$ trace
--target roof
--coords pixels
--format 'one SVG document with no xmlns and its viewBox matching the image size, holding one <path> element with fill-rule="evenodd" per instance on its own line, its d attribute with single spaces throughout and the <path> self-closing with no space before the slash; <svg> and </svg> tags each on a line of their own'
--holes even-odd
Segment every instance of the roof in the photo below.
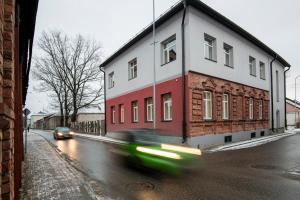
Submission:
<svg viewBox="0 0 300 200">
<path fill-rule="evenodd" d="M 44 116 L 48 115 L 48 114 L 41 111 L 35 114 L 30 115 L 32 116 Z"/>
<path fill-rule="evenodd" d="M 245 30 L 221 14 L 207 5 L 202 2 L 198 0 L 185 0 L 187 6 L 192 6 L 198 10 L 212 18 L 225 26 L 240 35 L 266 52 L 270 55 L 276 58 L 282 65 L 286 67 L 290 67 L 290 64 L 274 51 L 262 42 Z M 153 29 L 152 22 L 132 39 L 126 43 L 119 49 L 104 61 L 99 67 L 104 67 L 117 57 L 139 41 L 147 35 L 152 32 Z M 158 18 L 155 22 L 155 27 L 157 28 L 173 16 L 179 12 L 184 9 L 184 1 L 182 0 L 173 6 L 165 13 Z"/>
<path fill-rule="evenodd" d="M 286 103 L 291 104 L 289 105 L 295 106 L 295 100 L 294 100 L 287 98 L 286 99 Z M 296 107 L 299 108 L 300 108 L 300 102 L 296 100 Z"/>
<path fill-rule="evenodd" d="M 91 105 L 90 106 L 79 109 L 78 114 L 101 114 L 104 112 L 101 112 L 99 105 L 93 105 L 95 104 Z"/>
</svg>

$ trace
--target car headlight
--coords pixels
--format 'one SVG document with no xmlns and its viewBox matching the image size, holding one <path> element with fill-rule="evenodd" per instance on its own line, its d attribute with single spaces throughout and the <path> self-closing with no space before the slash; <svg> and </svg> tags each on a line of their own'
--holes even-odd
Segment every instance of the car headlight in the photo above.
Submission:
<svg viewBox="0 0 300 200">
<path fill-rule="evenodd" d="M 59 132 L 58 133 L 59 136 L 63 136 L 63 133 Z"/>
<path fill-rule="evenodd" d="M 72 131 L 71 132 L 70 130 L 70 134 L 73 135 L 76 133 Z"/>
</svg>

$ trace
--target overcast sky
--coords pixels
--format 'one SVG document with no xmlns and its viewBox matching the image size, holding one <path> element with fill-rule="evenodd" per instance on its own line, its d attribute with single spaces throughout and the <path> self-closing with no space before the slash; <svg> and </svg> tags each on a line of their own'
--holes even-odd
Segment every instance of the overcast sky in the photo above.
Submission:
<svg viewBox="0 0 300 200">
<path fill-rule="evenodd" d="M 152 0 L 65 0 L 40 0 L 39 3 L 35 35 L 35 42 L 40 36 L 42 31 L 56 30 L 60 30 L 69 35 L 73 36 L 77 34 L 81 34 L 88 37 L 93 38 L 102 44 L 104 55 L 105 58 L 111 54 L 152 21 Z M 300 52 L 298 48 L 300 47 L 300 0 L 253 0 L 249 1 L 233 0 L 204 0 L 202 1 L 210 6 L 245 29 L 270 47 L 290 63 L 292 67 L 287 82 L 287 97 L 294 99 L 294 79 L 296 75 L 300 74 Z M 46 94 L 36 92 L 33 88 L 36 83 L 31 78 L 29 91 L 27 99 L 26 106 L 34 113 L 44 110 L 50 111 L 48 98 Z M 156 18 L 177 2 L 179 0 L 156 0 Z M 297 97 L 300 101 L 300 77 L 298 81 Z M 35 54 L 39 53 L 34 46 L 33 53 Z"/>
</svg>

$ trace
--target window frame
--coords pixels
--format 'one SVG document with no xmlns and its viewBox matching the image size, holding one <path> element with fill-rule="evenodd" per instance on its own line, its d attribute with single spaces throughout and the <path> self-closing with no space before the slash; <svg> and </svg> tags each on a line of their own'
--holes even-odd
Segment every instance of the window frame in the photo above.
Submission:
<svg viewBox="0 0 300 200">
<path fill-rule="evenodd" d="M 146 105 L 146 110 L 145 108 L 146 112 L 146 122 L 153 122 L 153 113 L 154 115 L 153 110 L 153 98 L 151 97 L 149 97 L 145 99 Z M 149 109 L 151 110 L 150 114 L 149 112 L 148 108 Z M 151 103 L 149 103 L 149 100 L 151 100 Z M 151 117 L 149 119 L 149 113 Z"/>
<path fill-rule="evenodd" d="M 213 118 L 213 95 L 211 91 L 207 90 L 206 89 L 203 93 L 203 119 L 206 120 L 212 120 Z M 210 98 L 208 99 L 206 95 L 206 94 L 210 94 Z M 210 116 L 208 116 L 208 112 L 206 111 L 209 111 L 210 109 Z M 210 106 L 208 110 L 208 105 Z"/>
<path fill-rule="evenodd" d="M 163 121 L 172 121 L 173 117 L 172 119 L 173 112 L 172 107 L 172 97 L 171 93 L 167 93 L 162 95 L 163 111 Z M 165 112 L 168 111 L 168 113 Z M 169 109 L 166 109 L 167 108 Z"/>
<path fill-rule="evenodd" d="M 114 71 L 113 71 L 109 73 L 108 76 L 108 89 L 110 89 L 114 87 L 115 86 L 114 75 Z"/>
<path fill-rule="evenodd" d="M 262 120 L 263 120 L 263 101 L 261 98 L 259 101 L 259 119 Z"/>
<path fill-rule="evenodd" d="M 224 60 L 224 64 L 225 66 L 233 68 L 234 67 L 233 56 L 233 47 L 230 45 L 226 43 L 223 43 Z M 227 60 L 226 56 L 227 57 L 228 55 L 228 61 L 229 63 L 226 62 Z M 228 49 L 228 53 L 227 51 Z"/>
<path fill-rule="evenodd" d="M 249 67 L 250 75 L 256 77 L 256 58 L 255 58 L 251 56 L 249 56 Z"/>
<path fill-rule="evenodd" d="M 111 124 L 116 124 L 116 120 L 115 119 L 116 115 L 116 111 L 115 106 L 111 106 Z"/>
<path fill-rule="evenodd" d="M 216 38 L 206 33 L 204 33 L 204 58 L 211 61 L 216 62 L 217 62 L 217 47 L 216 49 L 217 43 Z M 207 49 L 211 49 L 211 56 L 207 55 L 207 51 L 209 55 L 210 50 L 206 51 L 206 48 L 207 46 Z"/>
<path fill-rule="evenodd" d="M 119 117 L 120 115 L 119 120 L 121 124 L 125 123 L 125 111 L 124 104 L 120 104 L 119 107 Z"/>
<path fill-rule="evenodd" d="M 128 80 L 131 80 L 137 78 L 137 58 L 135 58 L 131 60 L 128 62 Z"/>
<path fill-rule="evenodd" d="M 225 120 L 229 120 L 229 94 L 225 93 L 222 95 L 222 119 Z M 225 95 L 227 98 L 227 100 L 224 100 Z"/>
<path fill-rule="evenodd" d="M 265 63 L 261 61 L 259 62 L 260 70 L 260 79 L 265 80 L 266 80 L 266 70 Z M 263 68 L 263 72 L 262 74 L 262 70 Z"/>
<path fill-rule="evenodd" d="M 138 101 L 133 101 L 132 104 L 132 122 L 134 123 L 138 123 L 139 119 L 138 118 Z"/>
<path fill-rule="evenodd" d="M 254 104 L 253 106 L 254 102 L 254 100 L 251 96 L 249 99 L 249 119 L 252 120 L 254 119 Z"/>
<path fill-rule="evenodd" d="M 167 39 L 162 42 L 161 43 L 161 66 L 162 66 L 177 60 L 177 56 L 176 41 L 176 34 L 175 34 L 171 36 Z M 170 50 L 173 50 L 171 49 L 175 49 L 175 58 L 174 60 L 170 60 Z M 172 45 L 168 46 L 170 43 L 174 43 Z M 166 56 L 165 58 L 165 54 L 166 52 Z"/>
</svg>

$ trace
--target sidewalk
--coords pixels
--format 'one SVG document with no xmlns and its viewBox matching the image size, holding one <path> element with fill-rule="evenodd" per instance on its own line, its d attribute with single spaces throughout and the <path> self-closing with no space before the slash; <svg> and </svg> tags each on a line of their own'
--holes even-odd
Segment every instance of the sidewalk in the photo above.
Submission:
<svg viewBox="0 0 300 200">
<path fill-rule="evenodd" d="M 21 199 L 73 199 L 92 199 L 90 195 L 91 192 L 79 173 L 56 152 L 45 139 L 38 135 L 33 133 L 28 133 L 28 141 L 27 152 L 23 166 L 22 185 L 20 192 Z"/>
</svg>

